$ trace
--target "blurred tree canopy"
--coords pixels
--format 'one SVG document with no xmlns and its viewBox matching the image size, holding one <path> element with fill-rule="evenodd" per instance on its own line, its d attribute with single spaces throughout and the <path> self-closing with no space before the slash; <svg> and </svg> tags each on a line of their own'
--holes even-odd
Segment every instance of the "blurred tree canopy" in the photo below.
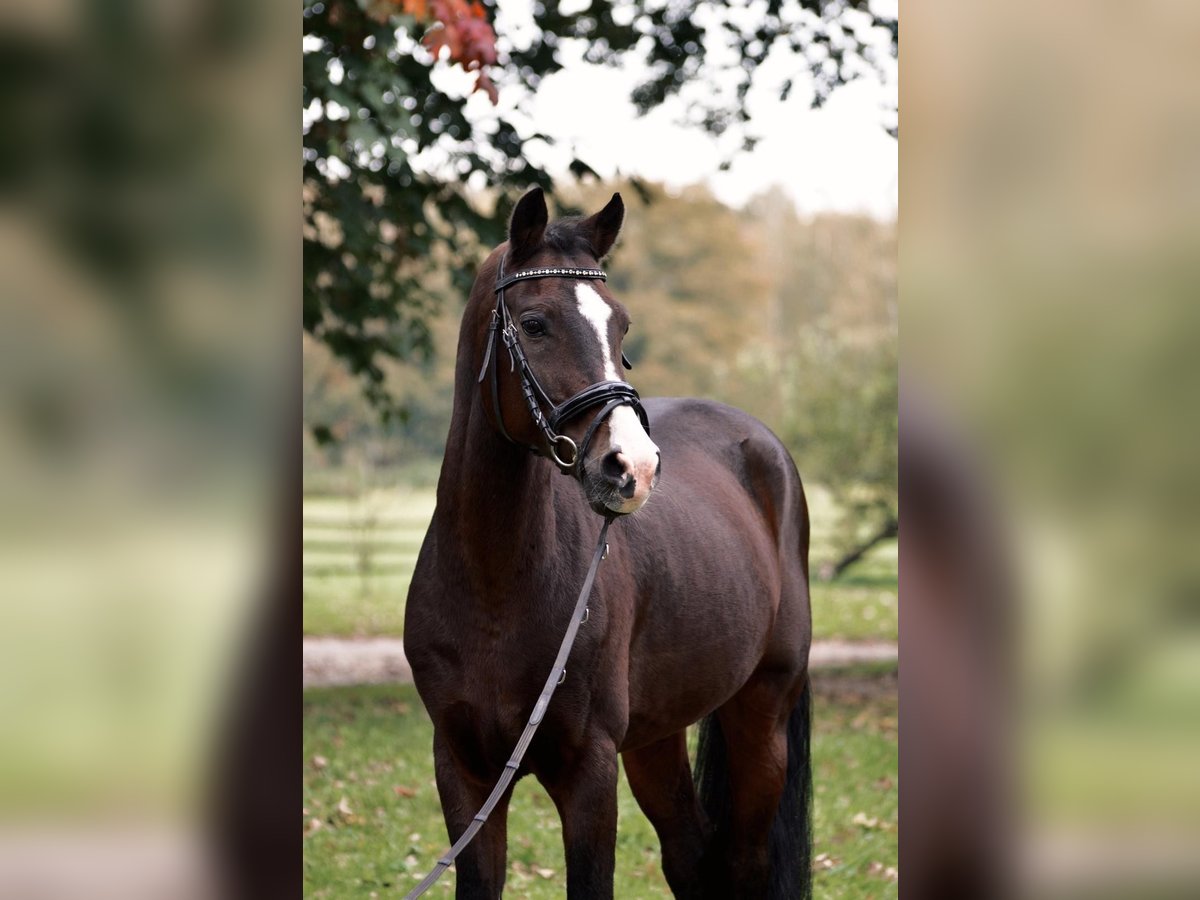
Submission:
<svg viewBox="0 0 1200 900">
<path fill-rule="evenodd" d="M 868 0 L 766 0 L 752 8 L 727 0 L 677 0 L 673 2 L 594 0 L 587 4 L 534 2 L 534 29 L 521 46 L 492 30 L 495 2 L 449 0 L 304 0 L 303 107 L 303 324 L 308 339 L 323 347 L 330 362 L 349 373 L 384 419 L 412 413 L 388 388 L 387 360 L 426 360 L 434 345 L 431 324 L 443 298 L 440 273 L 448 273 L 452 292 L 466 294 L 482 252 L 503 240 L 507 201 L 532 185 L 554 189 L 549 174 L 528 162 L 524 147 L 530 140 L 553 141 L 553 135 L 523 134 L 502 115 L 477 126 L 464 113 L 464 98 L 440 91 L 430 76 L 438 66 L 457 65 L 475 74 L 474 87 L 495 99 L 497 91 L 533 92 L 543 77 L 561 68 L 559 45 L 572 37 L 587 41 L 586 61 L 614 66 L 634 57 L 647 64 L 647 77 L 631 97 L 643 113 L 699 82 L 707 87 L 687 100 L 687 120 L 713 134 L 740 133 L 742 147 L 753 147 L 754 135 L 744 101 L 760 67 L 773 51 L 795 54 L 795 75 L 772 87 L 786 98 L 796 78 L 811 76 L 814 105 L 820 105 L 837 86 L 882 67 L 879 38 L 886 54 L 896 54 L 897 22 L 872 13 Z M 329 422 L 309 418 L 313 436 L 322 442 L 334 436 Z M 583 159 L 570 167 L 579 175 L 592 171 Z"/>
</svg>

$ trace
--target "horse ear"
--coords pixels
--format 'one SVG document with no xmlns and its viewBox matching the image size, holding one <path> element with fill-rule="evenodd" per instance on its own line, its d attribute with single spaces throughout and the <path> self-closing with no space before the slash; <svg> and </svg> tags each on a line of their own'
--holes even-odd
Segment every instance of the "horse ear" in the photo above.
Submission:
<svg viewBox="0 0 1200 900">
<path fill-rule="evenodd" d="M 583 228 L 588 235 L 596 258 L 600 261 L 609 253 L 619 234 L 623 222 L 624 212 L 624 205 L 619 193 L 614 193 L 608 204 L 600 211 L 584 221 Z"/>
<path fill-rule="evenodd" d="M 525 193 L 518 202 L 512 214 L 509 225 L 509 257 L 514 261 L 531 255 L 541 243 L 548 220 L 548 212 L 543 191 L 540 187 L 534 187 Z"/>
</svg>

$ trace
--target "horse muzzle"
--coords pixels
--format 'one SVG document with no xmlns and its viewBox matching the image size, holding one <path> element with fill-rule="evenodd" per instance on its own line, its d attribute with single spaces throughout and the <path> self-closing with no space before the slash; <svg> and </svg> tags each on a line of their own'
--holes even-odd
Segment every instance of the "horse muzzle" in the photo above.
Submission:
<svg viewBox="0 0 1200 900">
<path fill-rule="evenodd" d="M 642 430 L 642 440 L 631 445 L 621 443 L 615 439 L 610 440 L 608 447 L 585 465 L 582 479 L 589 502 L 593 510 L 603 515 L 626 515 L 635 512 L 643 506 L 656 486 L 661 472 L 661 454 Z"/>
</svg>

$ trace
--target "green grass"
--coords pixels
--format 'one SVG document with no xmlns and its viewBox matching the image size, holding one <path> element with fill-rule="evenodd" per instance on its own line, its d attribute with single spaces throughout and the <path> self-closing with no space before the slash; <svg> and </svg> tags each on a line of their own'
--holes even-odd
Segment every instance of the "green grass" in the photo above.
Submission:
<svg viewBox="0 0 1200 900">
<path fill-rule="evenodd" d="M 352 497 L 308 496 L 304 504 L 304 626 L 305 634 L 351 636 L 400 635 L 403 629 L 404 603 L 416 558 L 436 502 L 432 487 L 403 487 L 372 491 Z"/>
<path fill-rule="evenodd" d="M 812 581 L 810 588 L 815 638 L 824 638 L 897 640 L 898 633 L 898 543 L 893 540 L 876 546 L 861 560 L 832 582 Z"/>
<path fill-rule="evenodd" d="M 403 487 L 372 491 L 357 497 L 311 496 L 304 501 L 304 631 L 311 635 L 364 636 L 400 636 L 403 631 L 404 603 L 416 558 L 434 507 L 434 493 L 431 487 Z M 813 581 L 812 596 L 815 637 L 820 638 L 867 639 L 872 638 L 896 639 L 897 633 L 897 544 L 893 541 L 878 546 L 838 580 L 828 583 Z M 811 504 L 814 526 L 814 555 L 823 545 L 819 522 L 829 520 L 829 501 L 816 489 Z"/>
<path fill-rule="evenodd" d="M 311 690 L 304 694 L 304 745 L 305 897 L 319 898 L 395 896 L 411 888 L 445 850 L 446 838 L 434 781 L 431 754 L 432 727 L 411 685 Z M 824 898 L 884 898 L 897 896 L 897 754 L 894 680 L 864 692 L 858 688 L 880 681 L 870 672 L 849 680 L 823 673 L 817 676 L 813 742 L 815 798 L 815 895 Z M 566 894 L 560 824 L 554 806 L 535 780 L 527 777 L 516 786 L 509 814 L 508 896 L 559 899 Z M 634 801 L 622 774 L 619 789 L 619 816 L 615 894 L 616 898 L 670 897 L 660 869 L 657 837 Z M 453 869 L 432 888 L 430 896 L 453 896 Z"/>
</svg>

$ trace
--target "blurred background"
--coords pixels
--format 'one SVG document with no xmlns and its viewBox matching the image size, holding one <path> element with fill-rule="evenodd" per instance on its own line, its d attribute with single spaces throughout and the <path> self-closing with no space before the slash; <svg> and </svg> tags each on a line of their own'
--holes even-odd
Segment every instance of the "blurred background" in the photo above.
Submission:
<svg viewBox="0 0 1200 900">
<path fill-rule="evenodd" d="M 286 336 L 294 334 L 300 284 L 294 175 L 299 23 L 293 12 L 276 31 L 267 5 L 233 3 L 67 2 L 4 6 L 0 19 L 0 527 L 0 895 L 126 897 L 212 895 L 222 881 L 202 840 L 231 711 L 252 689 L 234 673 L 247 657 L 268 581 L 290 447 L 282 439 L 298 417 L 298 370 Z"/>
<path fill-rule="evenodd" d="M 905 6 L 902 291 L 901 484 L 908 493 L 903 531 L 902 762 L 906 878 L 921 897 L 927 874 L 956 878 L 947 831 L 972 835 L 975 855 L 1011 893 L 1027 896 L 1146 897 L 1195 896 L 1200 883 L 1200 628 L 1197 511 L 1197 288 L 1200 272 L 1200 109 L 1197 71 L 1200 6 L 1170 0 L 1123 7 L 1074 2 L 965 5 L 918 0 Z"/>
</svg>

